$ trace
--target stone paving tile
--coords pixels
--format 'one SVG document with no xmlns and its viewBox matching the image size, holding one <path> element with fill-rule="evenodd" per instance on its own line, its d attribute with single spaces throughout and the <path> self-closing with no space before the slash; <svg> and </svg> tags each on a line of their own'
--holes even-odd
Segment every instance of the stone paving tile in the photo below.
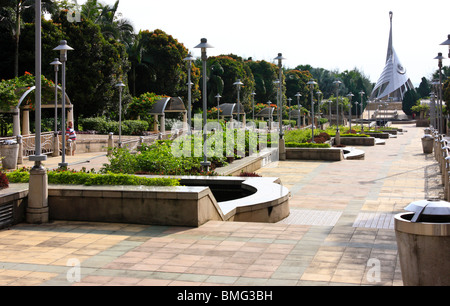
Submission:
<svg viewBox="0 0 450 306">
<path fill-rule="evenodd" d="M 402 286 L 395 236 L 391 221 L 393 216 L 413 200 L 422 199 L 431 194 L 440 194 L 434 158 L 421 154 L 421 137 L 423 129 L 408 125 L 408 132 L 387 141 L 385 145 L 361 148 L 366 152 L 365 160 L 336 162 L 290 161 L 273 163 L 257 171 L 264 176 L 277 176 L 291 191 L 291 217 L 276 224 L 211 221 L 197 228 L 60 221 L 41 225 L 22 224 L 0 231 L 0 285 L 149 286 L 191 286 L 268 285 L 280 286 L 311 285 L 353 285 Z M 67 263 L 75 258 L 81 266 L 81 282 L 68 282 L 67 275 L 72 267 Z M 322 223 L 312 222 L 327 216 L 331 218 Z M 95 163 L 99 164 L 103 157 L 95 157 Z"/>
</svg>

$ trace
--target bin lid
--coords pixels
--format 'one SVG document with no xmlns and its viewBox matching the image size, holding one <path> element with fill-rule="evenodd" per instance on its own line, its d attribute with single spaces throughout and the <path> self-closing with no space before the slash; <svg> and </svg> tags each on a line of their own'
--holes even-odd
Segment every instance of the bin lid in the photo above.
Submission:
<svg viewBox="0 0 450 306">
<path fill-rule="evenodd" d="M 405 207 L 405 210 L 416 213 L 411 220 L 411 222 L 416 222 L 421 215 L 436 216 L 450 216 L 450 203 L 439 199 L 429 199 L 425 200 L 421 200 L 410 203 L 409 205 Z"/>
</svg>

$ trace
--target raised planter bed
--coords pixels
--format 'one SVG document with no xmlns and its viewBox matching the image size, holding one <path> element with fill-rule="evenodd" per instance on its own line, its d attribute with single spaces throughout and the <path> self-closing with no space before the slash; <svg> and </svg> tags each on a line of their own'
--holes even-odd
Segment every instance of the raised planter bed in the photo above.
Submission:
<svg viewBox="0 0 450 306">
<path fill-rule="evenodd" d="M 375 146 L 376 142 L 374 137 L 340 137 L 340 141 L 342 145 L 353 146 Z"/>
<path fill-rule="evenodd" d="M 390 138 L 390 134 L 386 132 L 380 133 L 375 133 L 365 132 L 365 134 L 370 136 L 371 137 L 382 139 L 388 139 Z"/>
<path fill-rule="evenodd" d="M 289 190 L 278 183 L 276 178 L 205 177 L 181 177 L 181 183 L 190 186 L 166 187 L 120 186 L 87 186 L 57 185 L 49 186 L 49 220 L 61 220 L 147 224 L 196 227 L 210 220 L 260 222 L 277 222 L 289 216 Z M 218 201 L 214 194 L 213 189 L 217 189 L 223 193 L 218 196 Z M 240 193 L 237 197 L 229 197 L 230 194 Z"/>
<path fill-rule="evenodd" d="M 339 161 L 344 160 L 344 155 L 342 149 L 338 148 L 286 148 L 286 160 L 318 160 L 335 161 Z"/>
</svg>

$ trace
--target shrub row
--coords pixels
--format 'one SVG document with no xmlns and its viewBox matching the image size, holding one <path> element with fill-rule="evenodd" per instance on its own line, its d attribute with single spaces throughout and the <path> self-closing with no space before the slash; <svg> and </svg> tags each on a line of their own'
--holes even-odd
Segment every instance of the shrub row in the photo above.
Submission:
<svg viewBox="0 0 450 306">
<path fill-rule="evenodd" d="M 80 119 L 80 123 L 84 131 L 95 131 L 99 134 L 108 134 L 111 132 L 115 134 L 119 134 L 119 122 L 114 121 L 110 121 L 102 117 L 97 117 L 95 118 L 88 118 Z M 149 126 L 148 121 L 136 120 L 126 120 L 122 122 L 122 135 L 141 135 L 148 130 Z"/>
<path fill-rule="evenodd" d="M 158 178 L 150 178 L 132 175 L 122 174 L 115 174 L 111 173 L 103 174 L 83 172 L 65 171 L 48 171 L 48 184 L 55 184 L 84 185 L 88 186 L 95 185 L 133 185 L 156 186 L 179 186 L 180 184 L 179 179 L 165 178 L 160 177 Z M 29 171 L 25 169 L 20 169 L 6 174 L 10 183 L 29 183 Z"/>
</svg>

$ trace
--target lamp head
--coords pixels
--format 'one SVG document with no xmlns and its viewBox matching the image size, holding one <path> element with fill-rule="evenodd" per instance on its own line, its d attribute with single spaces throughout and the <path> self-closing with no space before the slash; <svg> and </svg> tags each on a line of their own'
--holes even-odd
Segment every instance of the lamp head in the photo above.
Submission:
<svg viewBox="0 0 450 306">
<path fill-rule="evenodd" d="M 449 47 L 449 59 L 450 57 L 450 33 L 448 36 L 448 39 L 439 45 L 448 45 Z"/>
<path fill-rule="evenodd" d="M 60 51 L 60 55 L 61 61 L 66 61 L 67 59 L 67 51 L 71 51 L 74 50 L 73 48 L 68 45 L 66 40 L 62 40 L 61 42 L 60 40 L 60 45 L 53 49 L 55 51 Z"/>
<path fill-rule="evenodd" d="M 54 66 L 55 71 L 58 71 L 59 70 L 59 66 L 63 64 L 58 60 L 60 59 L 56 58 L 55 58 L 53 62 L 50 63 L 50 65 Z"/>
</svg>

